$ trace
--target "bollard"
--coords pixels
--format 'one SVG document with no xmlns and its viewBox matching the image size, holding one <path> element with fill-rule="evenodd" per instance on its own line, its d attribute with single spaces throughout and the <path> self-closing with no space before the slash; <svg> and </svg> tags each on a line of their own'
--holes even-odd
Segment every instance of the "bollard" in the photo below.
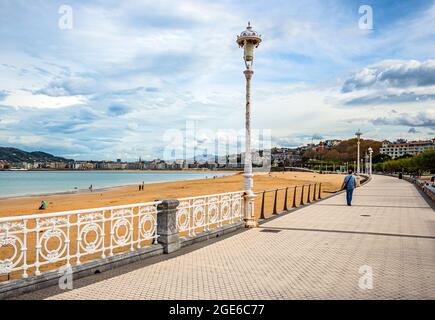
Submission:
<svg viewBox="0 0 435 320">
<path fill-rule="evenodd" d="M 321 199 L 321 189 L 322 183 L 320 183 L 319 186 L 319 195 L 318 199 Z"/>
<path fill-rule="evenodd" d="M 288 186 L 285 191 L 285 197 L 283 211 L 287 211 L 287 207 L 288 191 Z"/>
<path fill-rule="evenodd" d="M 262 200 L 261 210 L 260 219 L 265 219 L 264 210 L 265 195 L 265 191 L 263 191 Z"/>
<path fill-rule="evenodd" d="M 313 200 L 314 201 L 318 200 L 317 199 L 316 197 L 317 183 L 314 184 Z"/>
<path fill-rule="evenodd" d="M 307 203 L 311 203 L 310 196 L 311 198 L 311 184 L 309 184 L 308 192 Z"/>
<path fill-rule="evenodd" d="M 297 186 L 295 186 L 294 189 L 293 203 L 292 206 L 294 208 L 296 208 L 296 198 Z"/>
<path fill-rule="evenodd" d="M 275 192 L 274 203 L 273 214 L 277 214 L 277 197 L 278 189 L 276 189 Z"/>
<path fill-rule="evenodd" d="M 301 198 L 300 205 L 304 205 L 304 199 L 303 201 L 304 195 L 304 185 L 302 185 Z"/>
</svg>

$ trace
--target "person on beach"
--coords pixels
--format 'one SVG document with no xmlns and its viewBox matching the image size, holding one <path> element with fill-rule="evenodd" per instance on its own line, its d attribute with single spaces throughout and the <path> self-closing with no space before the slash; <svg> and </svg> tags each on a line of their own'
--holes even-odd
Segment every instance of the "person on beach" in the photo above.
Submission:
<svg viewBox="0 0 435 320">
<path fill-rule="evenodd" d="M 142 192 L 144 189 L 144 180 L 142 183 Z"/>
<path fill-rule="evenodd" d="M 40 205 L 39 210 L 45 210 L 46 208 L 46 202 L 43 200 L 42 200 Z"/>
<path fill-rule="evenodd" d="M 356 180 L 353 174 L 353 171 L 349 169 L 348 174 L 344 179 L 341 189 L 344 190 L 345 188 L 346 192 L 346 196 L 347 204 L 349 206 L 351 206 L 352 198 L 354 189 L 356 188 Z"/>
<path fill-rule="evenodd" d="M 92 192 L 93 191 L 93 187 L 92 183 L 89 187 L 89 191 Z"/>
</svg>

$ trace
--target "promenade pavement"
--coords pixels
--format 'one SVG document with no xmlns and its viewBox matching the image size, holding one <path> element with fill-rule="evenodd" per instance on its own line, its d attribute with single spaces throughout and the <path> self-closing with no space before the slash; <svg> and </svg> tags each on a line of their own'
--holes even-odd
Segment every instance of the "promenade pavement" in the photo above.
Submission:
<svg viewBox="0 0 435 320">
<path fill-rule="evenodd" d="M 153 264 L 123 267 L 89 277 L 75 280 L 73 290 L 63 291 L 54 287 L 23 295 L 21 299 L 244 299 L 435 299 L 435 213 L 413 185 L 405 181 L 385 176 L 373 176 L 372 181 L 355 191 L 353 206 L 349 208 L 345 203 L 345 194 L 340 194 L 310 205 L 267 222 L 256 228 L 245 231 L 190 252 L 171 258 L 165 258 Z"/>
</svg>

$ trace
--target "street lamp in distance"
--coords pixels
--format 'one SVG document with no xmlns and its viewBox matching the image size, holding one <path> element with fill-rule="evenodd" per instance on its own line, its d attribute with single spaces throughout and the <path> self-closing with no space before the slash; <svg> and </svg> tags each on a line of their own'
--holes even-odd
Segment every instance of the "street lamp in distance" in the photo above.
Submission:
<svg viewBox="0 0 435 320">
<path fill-rule="evenodd" d="M 372 158 L 373 150 L 370 146 L 368 149 L 369 155 L 369 173 L 367 174 L 372 175 Z"/>
<path fill-rule="evenodd" d="M 361 173 L 360 172 L 360 138 L 362 134 L 359 129 L 358 130 L 355 134 L 357 138 L 357 169 L 357 174 Z"/>
</svg>

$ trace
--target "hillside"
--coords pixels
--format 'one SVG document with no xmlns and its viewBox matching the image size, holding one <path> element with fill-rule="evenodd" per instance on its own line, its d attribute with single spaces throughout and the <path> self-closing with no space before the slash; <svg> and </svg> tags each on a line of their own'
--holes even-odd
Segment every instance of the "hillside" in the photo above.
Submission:
<svg viewBox="0 0 435 320">
<path fill-rule="evenodd" d="M 310 150 L 304 153 L 304 159 L 314 159 L 332 161 L 354 161 L 356 157 L 357 151 L 357 138 L 352 138 L 354 139 L 345 140 L 341 142 L 336 146 L 328 150 L 324 150 L 320 151 Z M 361 139 L 360 142 L 361 158 L 365 155 L 367 149 L 370 147 L 373 149 L 373 156 L 375 157 L 379 152 L 382 142 L 373 140 L 367 140 Z"/>
<path fill-rule="evenodd" d="M 39 151 L 31 152 L 27 152 L 16 148 L 6 147 L 0 147 L 0 160 L 6 161 L 10 163 L 25 162 L 70 162 L 74 160 L 70 159 L 66 159 L 62 157 L 58 157 L 51 154 Z"/>
</svg>

